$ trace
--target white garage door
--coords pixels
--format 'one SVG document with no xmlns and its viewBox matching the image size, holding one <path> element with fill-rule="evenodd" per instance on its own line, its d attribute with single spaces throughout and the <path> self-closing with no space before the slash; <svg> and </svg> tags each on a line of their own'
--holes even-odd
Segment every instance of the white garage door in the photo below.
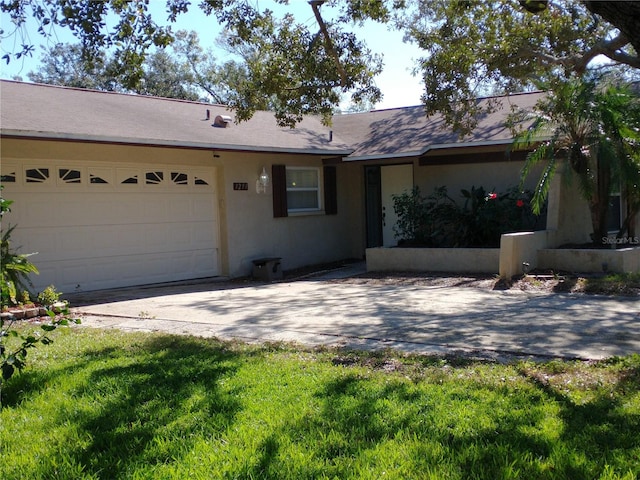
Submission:
<svg viewBox="0 0 640 480">
<path fill-rule="evenodd" d="M 13 245 L 23 253 L 38 252 L 31 259 L 41 272 L 33 280 L 37 291 L 52 283 L 64 293 L 206 277 L 219 275 L 218 220 L 215 169 L 142 165 L 134 168 L 106 164 L 93 166 L 32 161 L 25 163 L 2 160 L 2 183 L 5 187 L 4 197 L 14 201 L 11 212 L 5 216 L 3 224 L 18 224 L 13 236 Z"/>
</svg>

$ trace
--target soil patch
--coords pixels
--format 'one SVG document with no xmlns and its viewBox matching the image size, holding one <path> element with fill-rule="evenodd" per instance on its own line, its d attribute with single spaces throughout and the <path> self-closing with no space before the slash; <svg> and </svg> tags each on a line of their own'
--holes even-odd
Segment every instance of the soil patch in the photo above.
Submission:
<svg viewBox="0 0 640 480">
<path fill-rule="evenodd" d="M 545 293 L 577 293 L 632 296 L 640 296 L 640 279 L 614 281 L 603 276 L 589 276 L 561 275 L 546 273 L 533 273 L 507 281 L 494 275 L 463 275 L 405 272 L 368 272 L 368 273 L 349 278 L 332 280 L 336 283 L 344 283 L 364 285 L 397 285 L 435 287 L 469 287 L 490 290 L 515 290 Z"/>
</svg>

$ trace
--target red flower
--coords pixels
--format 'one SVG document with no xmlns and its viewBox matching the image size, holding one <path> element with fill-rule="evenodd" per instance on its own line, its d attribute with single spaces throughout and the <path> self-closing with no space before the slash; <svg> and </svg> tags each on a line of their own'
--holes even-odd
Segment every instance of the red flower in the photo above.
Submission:
<svg viewBox="0 0 640 480">
<path fill-rule="evenodd" d="M 520 199 L 516 202 L 517 207 L 523 207 L 524 205 L 524 201 Z"/>
<path fill-rule="evenodd" d="M 492 200 L 497 199 L 498 196 L 497 193 L 493 192 L 488 194 L 488 199 Z"/>
</svg>

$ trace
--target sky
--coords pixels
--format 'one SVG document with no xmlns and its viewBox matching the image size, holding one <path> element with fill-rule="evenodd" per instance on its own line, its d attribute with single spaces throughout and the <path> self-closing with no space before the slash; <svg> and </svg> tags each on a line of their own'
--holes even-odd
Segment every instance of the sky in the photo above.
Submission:
<svg viewBox="0 0 640 480">
<path fill-rule="evenodd" d="M 402 42 L 402 32 L 389 31 L 385 25 L 369 22 L 363 27 L 354 27 L 354 31 L 363 39 L 374 53 L 383 55 L 384 72 L 376 78 L 376 83 L 383 93 L 383 99 L 374 108 L 381 109 L 418 105 L 422 91 L 422 86 L 419 78 L 412 76 L 411 72 L 416 60 L 424 53 L 413 45 Z M 182 29 L 195 30 L 199 35 L 203 48 L 211 47 L 215 48 L 214 39 L 222 32 L 214 17 L 206 17 L 198 8 L 195 0 L 189 12 L 179 17 L 172 27 L 174 31 Z M 37 33 L 35 22 L 30 22 L 26 31 L 29 41 L 37 47 L 33 57 L 27 57 L 23 60 L 13 60 L 7 65 L 3 60 L 0 66 L 0 78 L 9 79 L 18 76 L 27 81 L 27 73 L 38 69 L 43 50 L 40 46 L 46 40 Z M 284 7 L 276 4 L 270 0 L 252 0 L 262 10 L 269 8 L 279 13 L 285 10 L 294 14 L 297 19 L 314 28 L 316 21 L 307 0 L 290 0 L 290 6 Z M 159 24 L 166 18 L 164 0 L 150 0 L 150 8 L 153 16 Z M 75 39 L 66 30 L 58 27 L 56 31 L 57 41 L 73 43 Z M 3 40 L 2 55 L 6 52 L 17 39 Z M 2 18 L 2 29 L 9 30 L 8 18 L 3 13 Z M 224 52 L 216 52 L 219 59 L 224 60 Z"/>
</svg>

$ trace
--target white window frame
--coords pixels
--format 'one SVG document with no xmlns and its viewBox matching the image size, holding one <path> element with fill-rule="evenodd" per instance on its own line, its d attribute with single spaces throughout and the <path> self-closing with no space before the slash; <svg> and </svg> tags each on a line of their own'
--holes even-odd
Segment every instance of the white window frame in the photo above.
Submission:
<svg viewBox="0 0 640 480">
<path fill-rule="evenodd" d="M 321 191 L 322 180 L 320 168 L 316 167 L 291 167 L 287 166 L 286 169 L 287 173 L 290 171 L 315 171 L 317 178 L 317 187 L 307 187 L 293 188 L 289 187 L 288 182 L 286 182 L 286 190 L 287 196 L 289 192 L 315 191 L 317 197 L 316 201 L 317 203 L 317 207 L 311 208 L 292 208 L 288 206 L 287 209 L 288 213 L 322 212 Z"/>
</svg>

